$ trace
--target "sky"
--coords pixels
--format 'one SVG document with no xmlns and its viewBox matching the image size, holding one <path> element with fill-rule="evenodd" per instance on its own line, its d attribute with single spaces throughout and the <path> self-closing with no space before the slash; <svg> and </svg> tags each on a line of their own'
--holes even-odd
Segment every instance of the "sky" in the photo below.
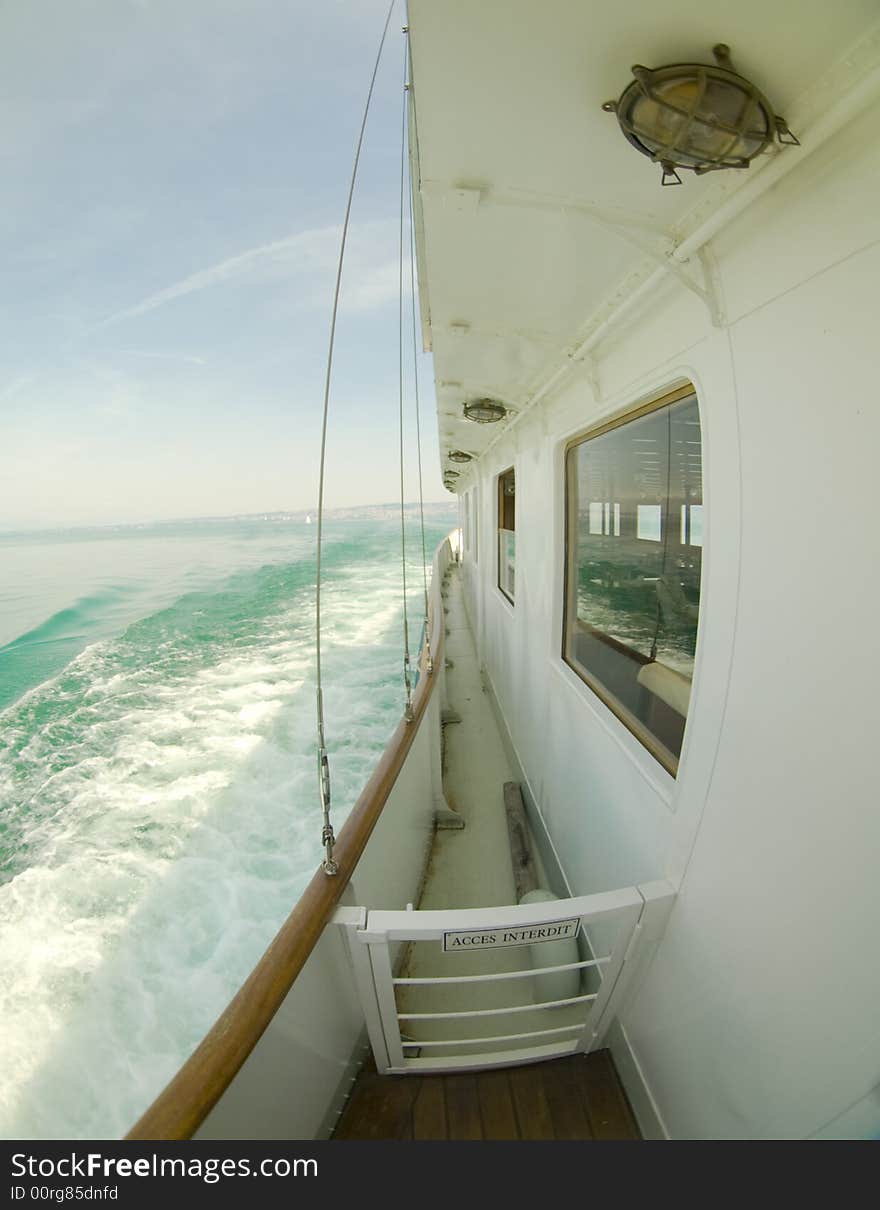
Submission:
<svg viewBox="0 0 880 1210">
<path fill-rule="evenodd" d="M 0 530 L 33 525 L 89 524 L 311 508 L 316 500 L 323 384 L 338 243 L 359 125 L 388 0 L 0 0 L 0 326 Z M 387 502 L 398 495 L 398 224 L 404 17 L 401 3 L 392 18 L 364 145 L 345 269 L 331 400 L 326 497 L 328 507 Z M 431 363 L 419 352 L 425 500 L 449 500 L 440 481 Z M 408 327 L 406 498 L 417 499 L 411 331 Z"/>
</svg>

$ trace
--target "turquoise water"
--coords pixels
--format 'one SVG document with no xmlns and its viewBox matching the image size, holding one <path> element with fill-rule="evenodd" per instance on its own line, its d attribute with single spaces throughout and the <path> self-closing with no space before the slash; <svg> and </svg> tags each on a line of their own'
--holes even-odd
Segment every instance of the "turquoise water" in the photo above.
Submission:
<svg viewBox="0 0 880 1210">
<path fill-rule="evenodd" d="M 202 1037 L 271 939 L 320 859 L 320 817 L 314 772 L 314 528 L 300 515 L 0 536 L 0 1023 L 5 1044 L 0 1079 L 0 1136 L 109 1138 L 124 1133 Z M 324 535 L 325 706 L 337 828 L 353 802 L 402 713 L 402 618 L 399 517 L 377 511 L 329 519 Z M 413 514 L 408 521 L 411 647 L 416 648 L 423 614 L 420 542 Z M 433 507 L 425 519 L 429 555 L 455 522 L 452 509 Z"/>
</svg>

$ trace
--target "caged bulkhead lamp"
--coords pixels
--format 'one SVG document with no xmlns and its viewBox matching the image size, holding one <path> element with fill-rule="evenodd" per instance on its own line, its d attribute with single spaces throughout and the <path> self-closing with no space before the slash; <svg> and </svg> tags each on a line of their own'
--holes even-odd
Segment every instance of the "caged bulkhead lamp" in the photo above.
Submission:
<svg viewBox="0 0 880 1210">
<path fill-rule="evenodd" d="M 783 118 L 775 114 L 769 102 L 756 86 L 734 71 L 726 44 L 717 44 L 713 49 L 716 65 L 689 63 L 668 65 L 653 70 L 636 64 L 632 69 L 634 78 L 617 101 L 607 101 L 601 108 L 615 113 L 625 137 L 637 150 L 662 166 L 662 186 L 682 184 L 676 169 L 681 168 L 700 174 L 725 168 L 745 168 L 777 139 L 783 145 L 800 145 Z"/>
<path fill-rule="evenodd" d="M 474 401 L 468 402 L 463 405 L 463 414 L 467 419 L 477 423 L 494 423 L 503 419 L 507 414 L 507 409 L 502 405 L 490 399 L 481 399 Z"/>
</svg>

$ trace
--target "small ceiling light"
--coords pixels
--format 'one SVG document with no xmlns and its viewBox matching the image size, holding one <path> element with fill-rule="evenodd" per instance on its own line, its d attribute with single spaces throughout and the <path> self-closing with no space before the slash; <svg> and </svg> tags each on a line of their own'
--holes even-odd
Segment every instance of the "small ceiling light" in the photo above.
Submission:
<svg viewBox="0 0 880 1210">
<path fill-rule="evenodd" d="M 507 413 L 507 409 L 500 404 L 489 399 L 481 399 L 464 404 L 463 413 L 466 418 L 477 423 L 494 423 L 503 419 Z"/>
<path fill-rule="evenodd" d="M 461 450 L 455 449 L 457 450 L 451 450 L 448 455 L 449 460 L 458 463 L 465 463 L 471 461 L 473 456 L 471 454 Z"/>
<path fill-rule="evenodd" d="M 782 145 L 800 145 L 783 118 L 775 115 L 769 101 L 752 83 L 734 71 L 726 44 L 717 44 L 713 49 L 717 66 L 692 63 L 667 65 L 653 70 L 639 65 L 632 67 L 633 79 L 617 101 L 605 102 L 603 110 L 615 113 L 625 137 L 637 150 L 662 166 L 662 186 L 682 184 L 676 168 L 688 169 L 698 174 L 725 168 L 745 168 L 777 138 Z"/>
</svg>

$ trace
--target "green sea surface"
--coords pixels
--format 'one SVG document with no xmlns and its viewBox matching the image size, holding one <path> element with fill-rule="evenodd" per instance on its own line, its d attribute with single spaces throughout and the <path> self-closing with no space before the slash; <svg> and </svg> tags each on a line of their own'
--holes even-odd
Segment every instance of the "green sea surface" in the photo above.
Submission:
<svg viewBox="0 0 880 1210">
<path fill-rule="evenodd" d="M 320 813 L 315 774 L 314 596 L 316 527 L 302 513 L 24 534 L 0 534 L 0 1011 L 5 1052 L 0 1074 L 0 1136 L 98 1138 L 122 1135 L 200 1040 L 272 938 L 320 859 Z M 325 714 L 333 780 L 334 822 L 341 824 L 399 720 L 403 705 L 403 621 L 399 515 L 382 508 L 327 518 L 323 560 L 323 631 Z M 407 571 L 411 650 L 417 647 L 425 609 L 418 512 L 407 509 Z M 427 557 L 456 522 L 453 508 L 432 505 L 425 518 Z"/>
</svg>

